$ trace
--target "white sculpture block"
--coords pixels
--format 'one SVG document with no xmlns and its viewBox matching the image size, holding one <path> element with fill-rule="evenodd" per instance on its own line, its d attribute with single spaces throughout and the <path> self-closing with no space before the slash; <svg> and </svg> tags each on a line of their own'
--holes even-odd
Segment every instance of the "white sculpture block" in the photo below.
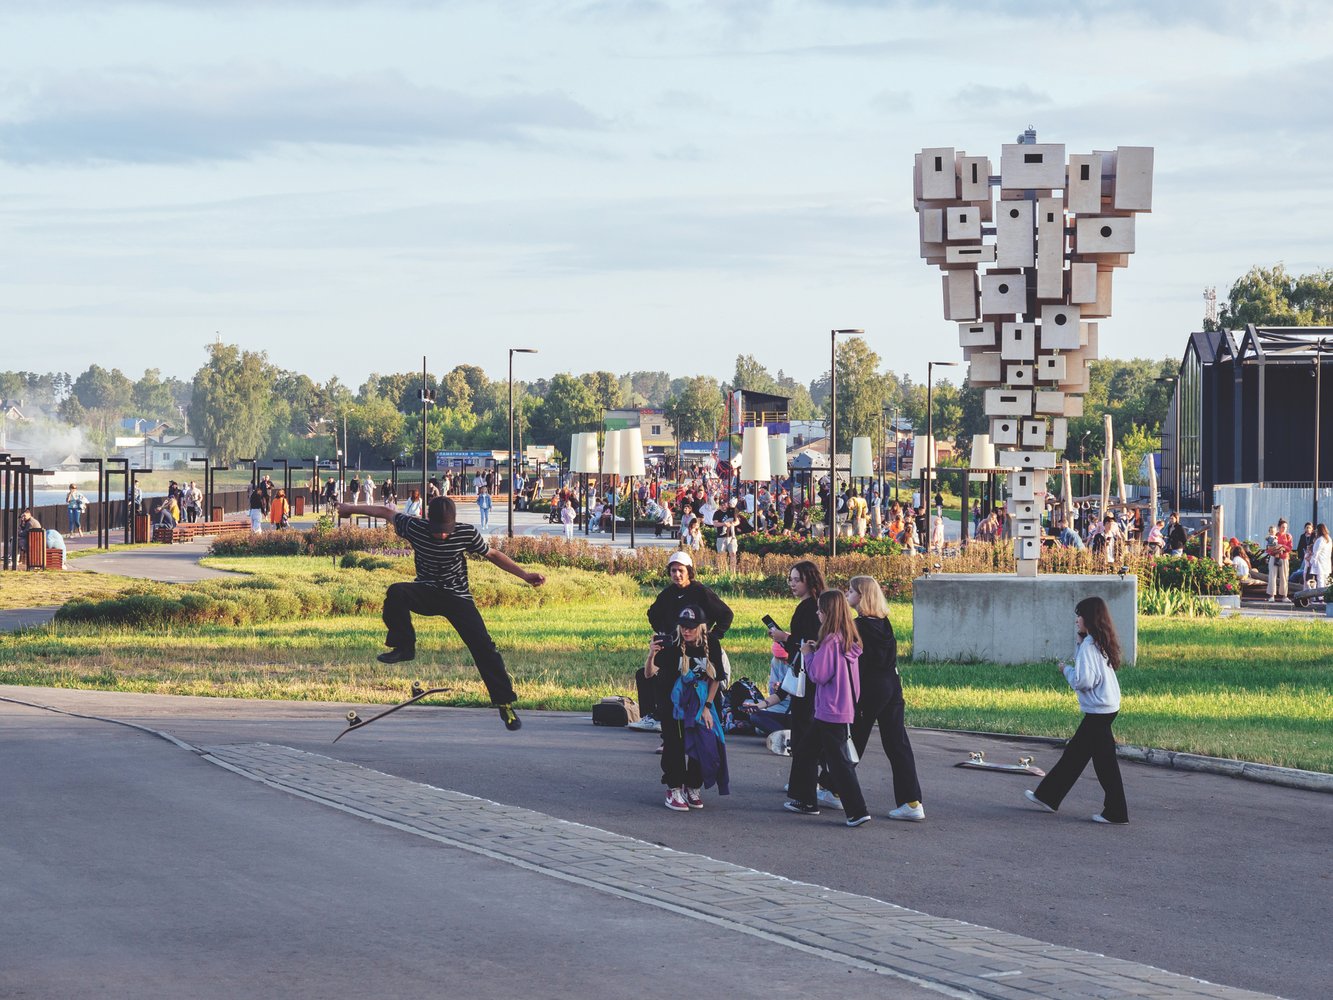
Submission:
<svg viewBox="0 0 1333 1000">
<path fill-rule="evenodd" d="M 969 321 L 978 319 L 977 271 L 970 269 L 955 269 L 944 272 L 943 281 L 943 288 L 946 318 L 957 321 Z"/>
<path fill-rule="evenodd" d="M 993 445 L 1018 445 L 1020 421 L 1016 418 L 997 417 L 991 419 L 991 437 Z"/>
<path fill-rule="evenodd" d="M 982 347 L 993 348 L 997 347 L 995 325 L 991 322 L 959 323 L 959 342 L 961 347 Z"/>
<path fill-rule="evenodd" d="M 1010 497 L 1015 501 L 1035 501 L 1035 475 L 1030 472 L 1013 472 L 1008 475 Z"/>
<path fill-rule="evenodd" d="M 996 248 L 994 244 L 979 244 L 947 245 L 945 259 L 947 264 L 969 264 L 973 266 L 983 263 L 994 263 L 996 254 Z"/>
<path fill-rule="evenodd" d="M 1154 159 L 1153 147 L 1121 146 L 1116 151 L 1113 207 L 1118 211 L 1150 211 L 1152 207 L 1152 179 Z"/>
<path fill-rule="evenodd" d="M 1035 412 L 1039 414 L 1063 414 L 1065 407 L 1065 393 L 1058 391 L 1036 391 Z"/>
<path fill-rule="evenodd" d="M 1065 378 L 1066 366 L 1066 357 L 1059 355 L 1041 354 L 1037 360 L 1037 380 L 1045 382 L 1061 382 Z"/>
<path fill-rule="evenodd" d="M 1035 500 L 1026 500 L 1014 502 L 1012 511 L 1016 520 L 1035 522 L 1039 521 L 1041 516 Z"/>
<path fill-rule="evenodd" d="M 1039 559 L 1041 553 L 1042 539 L 1038 537 L 1024 537 L 1016 539 L 1016 558 L 1020 561 L 1035 561 Z"/>
<path fill-rule="evenodd" d="M 1043 350 L 1073 350 L 1081 346 L 1080 309 L 1078 305 L 1048 304 L 1041 307 L 1041 345 Z"/>
<path fill-rule="evenodd" d="M 1097 296 L 1097 281 L 1098 269 L 1096 263 L 1076 262 L 1070 264 L 1070 289 L 1069 302 L 1077 304 L 1092 304 L 1096 302 Z"/>
<path fill-rule="evenodd" d="M 1012 361 L 1018 360 L 1027 361 L 1033 360 L 1036 355 L 1036 329 L 1035 324 L 1028 323 L 1006 322 L 1001 325 L 1001 359 Z"/>
<path fill-rule="evenodd" d="M 991 172 L 991 164 L 988 157 L 970 157 L 959 153 L 958 160 L 958 174 L 960 181 L 960 197 L 964 202 L 991 202 L 990 176 Z"/>
<path fill-rule="evenodd" d="M 1026 276 L 1022 273 L 997 273 L 993 271 L 981 276 L 982 315 L 1017 315 L 1027 311 L 1027 289 Z"/>
<path fill-rule="evenodd" d="M 1068 420 L 1062 416 L 1051 420 L 1051 436 L 1050 445 L 1053 450 L 1061 453 L 1068 445 Z"/>
<path fill-rule="evenodd" d="M 920 240 L 924 244 L 944 243 L 944 210 L 940 208 L 922 208 L 919 215 Z"/>
<path fill-rule="evenodd" d="M 982 352 L 971 355 L 968 380 L 970 385 L 974 387 L 981 387 L 1000 384 L 1002 375 L 1001 359 L 998 352 Z"/>
<path fill-rule="evenodd" d="M 1135 221 L 1133 216 L 1092 216 L 1078 218 L 1075 223 L 1075 251 L 1080 254 L 1133 253 L 1135 244 Z"/>
<path fill-rule="evenodd" d="M 1080 395 L 1066 395 L 1065 402 L 1064 416 L 1068 418 L 1081 417 L 1084 415 L 1084 398 Z"/>
<path fill-rule="evenodd" d="M 1005 384 L 1011 386 L 1033 386 L 1035 382 L 1035 369 L 1031 363 L 1021 362 L 1016 364 L 1010 363 L 1005 365 Z"/>
<path fill-rule="evenodd" d="M 1051 197 L 1037 199 L 1037 295 L 1039 299 L 1058 300 L 1064 297 L 1064 264 L 1066 255 L 1065 218 L 1062 199 Z"/>
<path fill-rule="evenodd" d="M 1034 233 L 1034 205 L 1030 200 L 1001 200 L 995 214 L 997 256 L 996 262 L 999 267 L 1014 268 L 1029 268 L 1035 266 Z"/>
<path fill-rule="evenodd" d="M 1042 448 L 1046 446 L 1047 440 L 1047 423 L 1043 420 L 1035 419 L 1022 421 L 1022 445 L 1026 448 L 1033 447 Z"/>
<path fill-rule="evenodd" d="M 998 453 L 997 462 L 999 467 L 1024 470 L 1051 469 L 1055 467 L 1055 454 L 1048 451 L 1036 451 L 1006 450 Z"/>
<path fill-rule="evenodd" d="M 920 197 L 929 200 L 946 200 L 958 198 L 958 180 L 956 170 L 955 150 L 951 147 L 924 148 L 918 160 L 920 172 Z"/>
<path fill-rule="evenodd" d="M 977 206 L 967 205 L 946 208 L 945 213 L 945 236 L 948 241 L 980 241 L 982 236 L 980 210 Z"/>
<path fill-rule="evenodd" d="M 987 389 L 985 395 L 984 407 L 986 414 L 994 416 L 1014 416 L 1021 417 L 1030 415 L 1032 411 L 1032 390 Z"/>
<path fill-rule="evenodd" d="M 1072 154 L 1069 158 L 1068 177 L 1065 189 L 1068 211 L 1078 214 L 1098 214 L 1101 210 L 1102 180 L 1102 158 L 1100 154 Z"/>
<path fill-rule="evenodd" d="M 1040 520 L 1031 518 L 1020 518 L 1015 514 L 1013 537 L 1020 540 L 1035 539 L 1039 540 L 1042 536 Z"/>
<path fill-rule="evenodd" d="M 1011 190 L 1051 189 L 1062 188 L 1065 182 L 1065 148 L 1063 144 L 1004 144 L 1002 148 L 1000 173 L 1002 189 Z"/>
</svg>

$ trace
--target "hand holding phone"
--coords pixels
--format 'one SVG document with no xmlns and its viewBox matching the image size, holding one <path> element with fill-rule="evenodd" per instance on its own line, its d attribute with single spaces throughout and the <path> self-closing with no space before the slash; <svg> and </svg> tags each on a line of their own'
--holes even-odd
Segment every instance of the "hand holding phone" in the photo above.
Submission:
<svg viewBox="0 0 1333 1000">
<path fill-rule="evenodd" d="M 765 614 L 761 619 L 767 630 L 771 632 L 775 631 L 779 628 L 776 622 L 771 616 L 772 615 Z"/>
</svg>

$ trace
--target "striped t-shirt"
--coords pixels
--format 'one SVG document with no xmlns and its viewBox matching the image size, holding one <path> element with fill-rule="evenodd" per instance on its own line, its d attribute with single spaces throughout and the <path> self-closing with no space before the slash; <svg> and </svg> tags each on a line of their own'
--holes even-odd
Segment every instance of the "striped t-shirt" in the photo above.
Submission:
<svg viewBox="0 0 1333 1000">
<path fill-rule="evenodd" d="M 395 532 L 413 546 L 417 582 L 437 587 L 463 598 L 471 600 L 467 569 L 466 552 L 485 557 L 489 552 L 489 544 L 472 524 L 457 523 L 447 538 L 435 538 L 428 520 L 403 513 L 394 516 Z"/>
</svg>

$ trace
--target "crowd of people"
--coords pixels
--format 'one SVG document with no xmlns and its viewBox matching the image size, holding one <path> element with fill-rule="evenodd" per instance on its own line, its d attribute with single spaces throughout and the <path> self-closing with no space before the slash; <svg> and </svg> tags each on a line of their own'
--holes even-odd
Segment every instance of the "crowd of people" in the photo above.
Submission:
<svg viewBox="0 0 1333 1000">
<path fill-rule="evenodd" d="M 790 732 L 791 760 L 783 808 L 800 815 L 818 815 L 823 807 L 841 808 L 847 827 L 867 824 L 872 816 L 855 770 L 876 727 L 892 773 L 894 806 L 886 813 L 890 819 L 917 823 L 925 819 L 923 796 L 904 716 L 905 702 L 897 662 L 897 646 L 882 588 L 871 576 L 855 576 L 842 588 L 828 587 L 816 562 L 804 559 L 793 564 L 787 581 L 795 604 L 785 630 L 769 615 L 763 621 L 773 645 L 766 693 L 742 680 L 733 682 L 723 640 L 735 624 L 732 609 L 698 578 L 689 552 L 678 551 L 667 561 L 668 583 L 646 612 L 653 634 L 636 681 L 641 718 L 632 727 L 661 733 L 660 768 L 666 809 L 682 812 L 704 809 L 704 789 L 729 794 L 731 775 L 725 746 L 728 734 Z M 1122 655 L 1106 602 L 1094 596 L 1079 602 L 1075 610 L 1076 655 L 1072 662 L 1059 665 L 1085 716 L 1054 770 L 1026 798 L 1048 811 L 1054 811 L 1090 761 L 1104 790 L 1104 809 L 1091 818 L 1098 823 L 1125 824 L 1129 816 L 1110 729 L 1120 707 L 1116 673 Z"/>
</svg>

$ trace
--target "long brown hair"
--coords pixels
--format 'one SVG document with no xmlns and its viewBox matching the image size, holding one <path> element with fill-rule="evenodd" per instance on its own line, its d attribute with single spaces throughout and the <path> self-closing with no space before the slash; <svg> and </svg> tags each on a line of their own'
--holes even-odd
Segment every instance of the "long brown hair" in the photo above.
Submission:
<svg viewBox="0 0 1333 1000">
<path fill-rule="evenodd" d="M 844 651 L 861 645 L 861 639 L 852 614 L 851 608 L 841 590 L 833 589 L 822 592 L 818 599 L 818 607 L 824 616 L 818 638 L 821 645 L 830 635 L 836 635 L 841 641 Z"/>
<path fill-rule="evenodd" d="M 1084 629 L 1104 655 L 1114 671 L 1121 665 L 1122 653 L 1107 603 L 1100 597 L 1093 596 L 1084 599 L 1076 605 L 1076 614 L 1083 618 Z"/>
<path fill-rule="evenodd" d="M 819 597 L 827 588 L 821 570 L 813 561 L 803 560 L 795 563 L 792 568 L 800 577 L 810 592 L 810 596 Z"/>
</svg>

